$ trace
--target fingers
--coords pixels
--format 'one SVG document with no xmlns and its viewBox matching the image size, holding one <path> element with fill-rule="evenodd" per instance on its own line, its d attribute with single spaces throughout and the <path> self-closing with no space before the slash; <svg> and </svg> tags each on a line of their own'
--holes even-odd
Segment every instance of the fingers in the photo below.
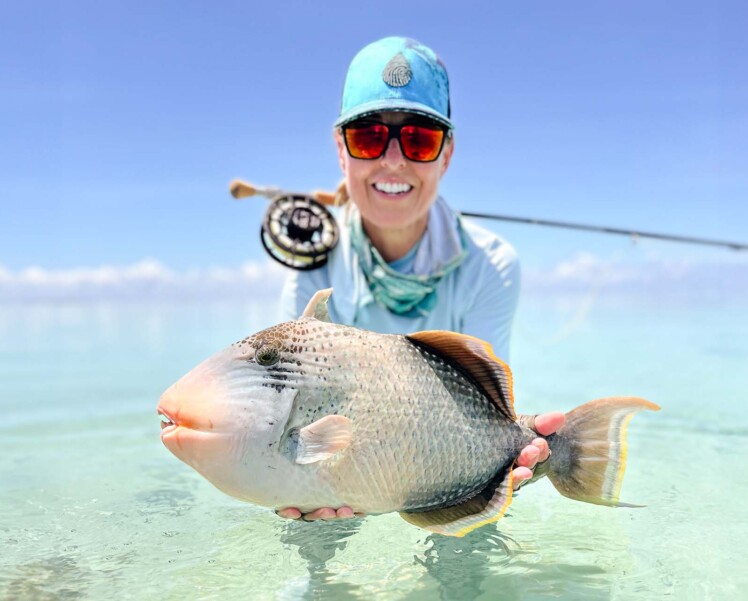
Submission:
<svg viewBox="0 0 748 601">
<path fill-rule="evenodd" d="M 305 521 L 328 520 L 335 519 L 337 516 L 336 510 L 332 508 L 321 508 L 308 513 L 303 515 L 302 518 Z"/>
<path fill-rule="evenodd" d="M 539 434 L 543 436 L 547 436 L 554 433 L 564 425 L 565 421 L 565 415 L 560 412 L 552 412 L 535 416 L 533 429 Z"/>
<path fill-rule="evenodd" d="M 301 518 L 305 521 L 327 520 L 344 519 L 349 519 L 355 517 L 362 517 L 366 514 L 359 512 L 355 512 L 348 506 L 343 506 L 337 509 L 331 508 L 320 508 L 311 512 L 304 514 L 297 508 L 285 508 L 276 511 L 276 514 L 281 517 L 295 520 Z"/>
<path fill-rule="evenodd" d="M 280 510 L 276 510 L 276 514 L 282 518 L 295 520 L 301 518 L 301 512 L 296 508 L 285 508 Z"/>
<path fill-rule="evenodd" d="M 514 490 L 518 490 L 522 484 L 532 478 L 533 474 L 529 468 L 523 466 L 515 468 L 512 472 L 512 478 L 513 486 Z"/>
<path fill-rule="evenodd" d="M 516 461 L 517 465 L 532 469 L 538 461 L 540 450 L 537 446 L 531 444 L 524 447 Z"/>
<path fill-rule="evenodd" d="M 531 445 L 538 450 L 538 454 L 536 464 L 532 465 L 533 469 L 537 463 L 541 463 L 545 461 L 549 458 L 550 454 L 550 449 L 547 440 L 543 438 L 537 438 L 532 441 Z"/>
<path fill-rule="evenodd" d="M 349 519 L 354 517 L 354 513 L 352 509 L 348 506 L 344 506 L 336 510 L 336 519 Z"/>
<path fill-rule="evenodd" d="M 537 437 L 530 444 L 523 448 L 516 461 L 517 467 L 513 471 L 513 485 L 515 490 L 525 483 L 533 477 L 533 471 L 539 463 L 546 461 L 550 456 L 550 449 L 546 440 L 543 438 Z M 560 423 L 563 424 L 563 419 Z"/>
</svg>

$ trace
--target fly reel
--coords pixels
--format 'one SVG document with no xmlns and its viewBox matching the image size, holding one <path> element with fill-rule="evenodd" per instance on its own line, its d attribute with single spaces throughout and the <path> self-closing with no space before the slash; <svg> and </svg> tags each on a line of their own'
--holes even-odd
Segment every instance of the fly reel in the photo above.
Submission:
<svg viewBox="0 0 748 601">
<path fill-rule="evenodd" d="M 288 267 L 298 270 L 305 271 L 316 269 L 327 263 L 329 253 L 337 245 L 339 234 L 338 227 L 333 216 L 324 206 L 308 195 L 281 193 L 273 198 L 265 214 L 261 228 L 260 237 L 264 248 L 273 259 Z"/>
</svg>

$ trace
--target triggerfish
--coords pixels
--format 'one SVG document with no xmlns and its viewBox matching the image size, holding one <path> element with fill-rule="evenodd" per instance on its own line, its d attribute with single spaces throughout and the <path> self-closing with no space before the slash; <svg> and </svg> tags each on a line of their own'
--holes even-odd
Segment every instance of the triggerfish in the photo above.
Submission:
<svg viewBox="0 0 748 601">
<path fill-rule="evenodd" d="M 377 514 L 398 511 L 407 522 L 444 535 L 460 536 L 500 518 L 513 500 L 512 467 L 521 450 L 539 435 L 519 422 L 514 409 L 512 373 L 507 365 L 495 356 L 489 344 L 477 338 L 445 331 L 428 331 L 405 335 L 387 335 L 331 323 L 326 309 L 331 290 L 318 291 L 298 320 L 282 323 L 245 338 L 201 363 L 162 394 L 158 409 L 162 417 L 161 439 L 168 449 L 228 495 L 274 509 L 297 507 L 304 513 L 323 507 L 350 506 L 356 513 Z M 636 397 L 614 397 L 589 402 L 567 413 L 565 425 L 547 439 L 551 452 L 546 474 L 561 495 L 591 503 L 617 507 L 626 460 L 626 427 L 633 414 L 645 409 L 658 410 L 658 405 Z"/>
</svg>

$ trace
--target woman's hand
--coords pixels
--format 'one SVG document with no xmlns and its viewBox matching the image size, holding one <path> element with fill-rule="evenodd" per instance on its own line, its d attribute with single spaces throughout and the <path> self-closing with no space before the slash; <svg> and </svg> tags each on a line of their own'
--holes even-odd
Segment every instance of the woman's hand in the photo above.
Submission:
<svg viewBox="0 0 748 601">
<path fill-rule="evenodd" d="M 326 521 L 340 519 L 347 519 L 355 517 L 362 517 L 366 514 L 360 513 L 354 513 L 352 509 L 346 505 L 338 509 L 330 508 L 321 508 L 306 514 L 302 514 L 298 508 L 286 508 L 281 510 L 277 510 L 276 514 L 283 518 L 292 519 L 297 519 L 302 518 L 306 521 L 313 521 L 321 519 Z"/>
<path fill-rule="evenodd" d="M 547 442 L 544 438 L 536 438 L 520 452 L 516 462 L 517 466 L 513 471 L 514 486 L 515 490 L 533 477 L 533 470 L 536 466 L 549 458 L 550 452 Z M 364 513 L 355 513 L 349 506 L 344 506 L 337 509 L 331 508 L 320 508 L 304 515 L 298 508 L 286 508 L 275 511 L 278 516 L 289 519 L 296 519 L 303 518 L 305 521 L 347 519 L 355 517 L 364 517 Z M 543 437 L 554 433 L 564 425 L 565 417 L 563 413 L 553 412 L 534 416 L 521 416 L 521 422 L 534 430 Z"/>
<path fill-rule="evenodd" d="M 514 490 L 516 490 L 534 476 L 533 471 L 538 464 L 547 460 L 551 456 L 547 441 L 543 438 L 536 438 L 521 451 L 516 462 L 517 466 L 513 471 Z M 548 436 L 554 433 L 565 424 L 565 415 L 559 411 L 535 416 L 520 416 L 520 422 L 532 429 L 542 436 Z"/>
</svg>

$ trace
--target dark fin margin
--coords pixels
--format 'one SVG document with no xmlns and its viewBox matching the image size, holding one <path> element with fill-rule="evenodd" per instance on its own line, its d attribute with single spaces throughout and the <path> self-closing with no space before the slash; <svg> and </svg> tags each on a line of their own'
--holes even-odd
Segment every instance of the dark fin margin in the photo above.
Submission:
<svg viewBox="0 0 748 601">
<path fill-rule="evenodd" d="M 431 511 L 414 513 L 400 512 L 401 517 L 412 524 L 436 533 L 448 536 L 461 537 L 482 526 L 499 520 L 505 513 L 512 501 L 513 493 L 513 483 L 512 466 L 510 466 L 502 480 L 496 485 L 495 480 L 483 491 L 476 496 L 457 505 Z"/>
<path fill-rule="evenodd" d="M 412 333 L 405 337 L 414 344 L 431 351 L 458 366 L 470 376 L 506 417 L 514 421 L 516 417 L 514 410 L 513 379 L 509 366 L 497 357 L 489 343 L 472 336 L 445 331 L 436 330 Z"/>
</svg>

